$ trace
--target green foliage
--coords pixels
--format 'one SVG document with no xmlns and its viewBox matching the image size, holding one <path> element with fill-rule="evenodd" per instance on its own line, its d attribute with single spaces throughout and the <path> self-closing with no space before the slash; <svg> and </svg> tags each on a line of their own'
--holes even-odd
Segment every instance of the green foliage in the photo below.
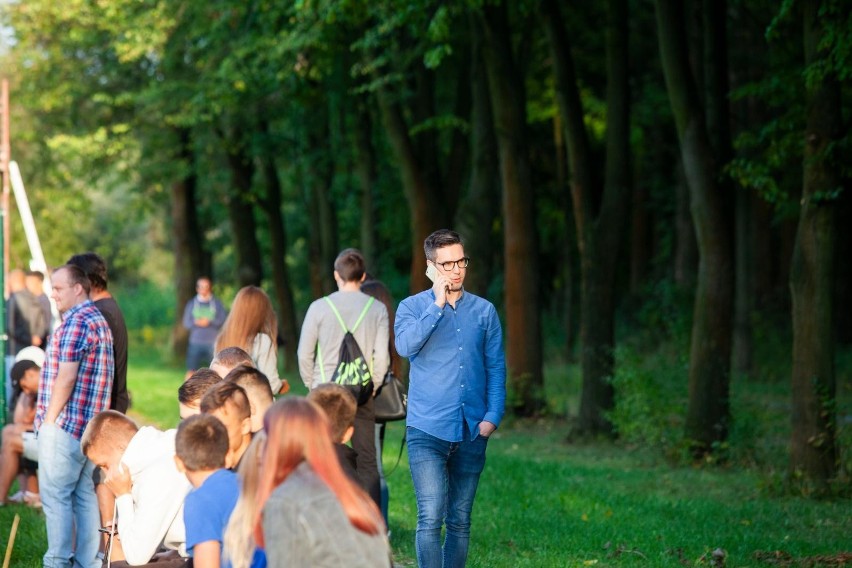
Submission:
<svg viewBox="0 0 852 568">
<path fill-rule="evenodd" d="M 620 439 L 627 444 L 656 449 L 676 458 L 683 448 L 683 427 L 687 396 L 688 361 L 686 357 L 661 350 L 650 356 L 647 351 L 640 352 L 630 347 L 619 347 L 616 352 L 616 373 L 612 381 L 616 395 L 615 409 L 610 413 L 610 418 Z"/>
<path fill-rule="evenodd" d="M 160 287 L 150 281 L 144 280 L 132 285 L 114 285 L 110 287 L 112 293 L 121 307 L 128 329 L 140 330 L 147 329 L 156 331 L 157 335 L 168 336 L 168 327 L 175 322 L 176 311 L 174 290 L 169 287 Z"/>
<path fill-rule="evenodd" d="M 694 297 L 693 291 L 680 287 L 672 280 L 667 278 L 647 283 L 643 291 L 642 296 L 643 301 L 636 314 L 636 319 L 641 329 L 654 330 L 653 334 L 645 338 L 651 346 L 657 346 L 663 343 L 671 341 L 674 348 L 686 354 L 691 331 L 691 310 Z"/>
</svg>

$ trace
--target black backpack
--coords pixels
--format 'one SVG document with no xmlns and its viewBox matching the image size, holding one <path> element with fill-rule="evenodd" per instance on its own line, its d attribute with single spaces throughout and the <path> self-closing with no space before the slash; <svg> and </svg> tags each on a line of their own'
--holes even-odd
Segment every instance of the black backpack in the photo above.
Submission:
<svg viewBox="0 0 852 568">
<path fill-rule="evenodd" d="M 373 387 L 371 370 L 367 360 L 364 356 L 353 334 L 358 327 L 376 298 L 370 297 L 351 330 L 346 325 L 338 311 L 329 297 L 324 297 L 333 311 L 345 333 L 339 352 L 338 364 L 330 381 L 343 386 L 351 391 L 359 405 L 366 403 L 372 395 Z M 322 360 L 321 351 L 318 357 Z"/>
</svg>

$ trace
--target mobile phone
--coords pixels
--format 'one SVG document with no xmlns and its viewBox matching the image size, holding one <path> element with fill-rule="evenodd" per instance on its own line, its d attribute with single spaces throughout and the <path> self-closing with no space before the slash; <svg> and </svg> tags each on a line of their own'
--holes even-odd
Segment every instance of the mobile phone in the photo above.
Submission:
<svg viewBox="0 0 852 568">
<path fill-rule="evenodd" d="M 430 280 L 430 281 L 434 282 L 437 275 L 435 266 L 431 263 L 429 263 L 428 265 L 427 263 L 427 268 L 425 273 L 426 275 Z"/>
</svg>

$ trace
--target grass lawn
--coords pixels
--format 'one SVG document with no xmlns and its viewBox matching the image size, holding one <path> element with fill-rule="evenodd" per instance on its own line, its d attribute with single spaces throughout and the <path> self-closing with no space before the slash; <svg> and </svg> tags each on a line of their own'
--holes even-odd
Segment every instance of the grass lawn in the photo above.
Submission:
<svg viewBox="0 0 852 568">
<path fill-rule="evenodd" d="M 741 469 L 672 467 L 651 452 L 627 449 L 615 444 L 566 445 L 567 424 L 551 421 L 506 423 L 489 442 L 488 463 L 480 483 L 475 509 L 468 567 L 710 566 L 710 552 L 719 547 L 727 552 L 727 567 L 780 565 L 762 560 L 755 553 L 779 551 L 797 558 L 852 552 L 852 518 L 849 500 L 817 501 L 794 497 L 774 497 L 761 490 L 762 478 L 757 472 Z M 172 428 L 177 422 L 176 391 L 184 376 L 180 364 L 166 364 L 157 350 L 140 345 L 132 352 L 130 378 L 134 417 L 141 422 Z M 413 546 L 416 508 L 405 454 L 397 470 L 389 475 L 391 540 L 397 564 L 415 566 Z M 19 506 L 0 507 L 0 551 L 5 551 L 14 513 L 23 516 L 10 566 L 39 567 L 46 541 L 41 513 Z M 383 459 L 386 472 L 394 467 L 403 431 L 401 422 L 389 425 Z M 296 376 L 288 376 L 296 394 L 305 392 Z M 792 565 L 834 565 L 806 561 Z"/>
</svg>

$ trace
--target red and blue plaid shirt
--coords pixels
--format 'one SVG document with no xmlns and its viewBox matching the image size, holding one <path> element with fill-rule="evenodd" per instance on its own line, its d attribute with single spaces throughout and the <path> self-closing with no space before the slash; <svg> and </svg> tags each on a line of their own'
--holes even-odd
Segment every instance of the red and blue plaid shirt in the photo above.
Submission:
<svg viewBox="0 0 852 568">
<path fill-rule="evenodd" d="M 79 362 L 76 381 L 69 400 L 57 418 L 57 425 L 77 439 L 81 438 L 83 432 L 90 419 L 99 412 L 109 408 L 114 370 L 113 338 L 109 327 L 101 313 L 90 300 L 86 300 L 65 312 L 62 323 L 51 336 L 40 378 L 35 426 L 37 431 L 43 423 L 59 368 L 59 363 Z"/>
</svg>

